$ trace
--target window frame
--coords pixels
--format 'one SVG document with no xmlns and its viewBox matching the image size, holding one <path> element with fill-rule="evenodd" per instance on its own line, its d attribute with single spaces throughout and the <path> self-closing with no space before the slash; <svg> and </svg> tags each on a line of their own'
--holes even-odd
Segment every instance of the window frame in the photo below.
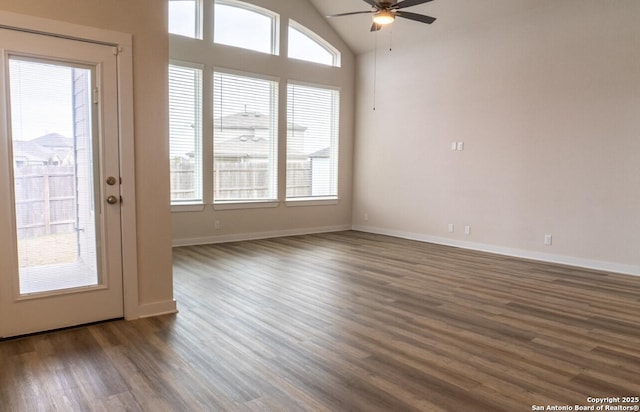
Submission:
<svg viewBox="0 0 640 412">
<path fill-rule="evenodd" d="M 293 29 L 304 35 L 328 52 L 332 57 L 332 64 L 326 64 L 319 62 L 290 56 L 289 51 L 291 46 L 290 37 L 292 36 L 288 36 L 287 47 L 287 58 L 294 60 L 303 61 L 322 65 L 324 66 L 341 68 L 341 52 L 325 39 L 310 29 L 295 20 L 290 18 L 288 26 L 288 30 Z"/>
<path fill-rule="evenodd" d="M 340 136 L 341 100 L 342 96 L 340 87 L 303 81 L 288 79 L 286 83 L 286 101 L 285 105 L 286 111 L 287 126 L 288 128 L 290 111 L 289 87 L 293 85 L 330 91 L 337 93 L 333 98 L 332 104 L 336 106 L 332 110 L 332 120 L 336 123 L 331 125 L 331 130 L 336 132 L 330 136 L 331 143 L 330 147 L 332 166 L 332 180 L 330 183 L 334 189 L 334 194 L 327 195 L 292 197 L 287 196 L 288 184 L 286 177 L 287 171 L 285 165 L 285 204 L 288 206 L 338 204 L 340 197 L 339 191 L 340 161 Z M 288 166 L 289 140 L 288 130 L 287 129 L 285 143 L 285 157 Z"/>
<path fill-rule="evenodd" d="M 216 210 L 222 210 L 244 208 L 249 208 L 272 207 L 279 204 L 280 200 L 279 191 L 279 157 L 280 149 L 279 145 L 280 125 L 280 92 L 282 81 L 280 78 L 263 74 L 236 70 L 218 66 L 214 66 L 209 72 L 211 83 L 212 113 L 211 111 L 212 137 L 212 151 L 211 174 L 212 178 L 211 185 L 211 202 Z M 275 126 L 270 150 L 272 162 L 270 166 L 271 181 L 272 185 L 271 191 L 273 195 L 271 198 L 243 199 L 216 199 L 215 194 L 216 190 L 214 177 L 216 160 L 215 161 L 216 117 L 216 84 L 215 77 L 216 73 L 265 81 L 272 83 L 272 88 L 275 87 L 270 96 L 272 108 L 274 113 L 271 122 L 275 122 Z"/>
<path fill-rule="evenodd" d="M 291 18 L 285 5 L 279 6 L 270 2 L 264 9 L 262 0 L 217 0 L 218 3 L 230 4 L 236 7 L 244 5 L 251 11 L 262 10 L 272 19 L 271 33 L 274 55 L 242 47 L 230 46 L 215 42 L 216 0 L 197 0 L 200 7 L 200 39 L 169 33 L 171 62 L 193 64 L 203 68 L 202 89 L 202 139 L 201 143 L 202 159 L 202 173 L 200 182 L 203 200 L 201 204 L 172 204 L 171 212 L 191 212 L 206 211 L 210 204 L 212 210 L 251 209 L 299 206 L 338 205 L 340 193 L 336 188 L 337 197 L 329 199 L 299 198 L 287 202 L 287 86 L 289 82 L 339 90 L 346 85 L 336 69 L 341 70 L 341 65 L 335 66 L 288 56 L 288 36 L 283 32 L 292 21 L 295 29 L 326 49 L 334 51 L 341 61 L 342 56 L 339 49 L 298 21 L 307 21 L 302 17 L 297 21 Z M 278 121 L 276 181 L 275 199 L 268 201 L 254 201 L 246 199 L 236 201 L 214 201 L 214 116 L 213 71 L 225 72 L 270 80 L 278 78 Z M 346 109 L 342 104 L 341 95 L 337 115 L 338 127 L 343 128 L 343 113 Z M 336 149 L 341 152 L 342 129 L 337 129 Z M 340 184 L 343 171 L 338 170 L 336 187 Z M 296 79 L 291 77 L 294 72 L 300 73 Z M 340 159 L 336 156 L 336 164 L 340 167 Z M 308 66 L 300 72 L 301 65 Z M 317 80 L 320 84 L 311 83 Z"/>
<path fill-rule="evenodd" d="M 204 183 L 204 162 L 205 162 L 203 149 L 205 136 L 204 133 L 204 97 L 203 90 L 205 71 L 205 65 L 173 59 L 169 60 L 168 69 L 172 66 L 187 68 L 188 69 L 199 70 L 199 81 L 197 92 L 199 111 L 194 115 L 199 129 L 195 132 L 199 134 L 199 141 L 195 148 L 194 159 L 196 159 L 194 165 L 194 181 L 197 186 L 195 192 L 199 194 L 200 199 L 187 200 L 181 201 L 174 201 L 172 197 L 170 199 L 172 210 L 185 211 L 201 210 L 206 202 L 205 198 Z M 169 135 L 169 150 L 171 146 L 171 135 Z M 169 126 L 169 133 L 172 131 Z M 170 121 L 170 111 L 169 113 L 169 123 Z M 171 163 L 171 156 L 169 159 Z"/>
<path fill-rule="evenodd" d="M 280 14 L 273 11 L 253 4 L 238 0 L 213 0 L 213 5 L 214 13 L 212 21 L 213 27 L 213 44 L 228 46 L 263 54 L 278 56 L 280 55 Z M 216 12 L 215 10 L 218 4 L 229 7 L 233 7 L 258 14 L 271 19 L 271 27 L 270 32 L 271 40 L 270 51 L 268 52 L 225 43 L 219 43 L 216 38 L 216 26 L 215 28 Z"/>
<path fill-rule="evenodd" d="M 195 1 L 195 31 L 194 36 L 190 36 L 178 33 L 175 33 L 168 30 L 169 34 L 179 36 L 190 39 L 201 40 L 203 39 L 203 0 L 168 0 L 168 3 L 174 2 L 185 1 Z M 170 10 L 168 10 L 168 27 L 169 27 L 171 20 Z"/>
</svg>

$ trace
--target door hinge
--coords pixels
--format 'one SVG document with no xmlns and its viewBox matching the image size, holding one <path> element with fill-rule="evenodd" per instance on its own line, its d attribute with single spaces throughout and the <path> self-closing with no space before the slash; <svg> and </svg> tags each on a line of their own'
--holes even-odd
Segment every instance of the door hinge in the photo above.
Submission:
<svg viewBox="0 0 640 412">
<path fill-rule="evenodd" d="M 124 49 L 120 46 L 116 46 L 112 48 L 113 55 L 118 56 L 123 50 Z"/>
<path fill-rule="evenodd" d="M 93 89 L 92 94 L 93 103 L 95 104 L 99 103 L 100 94 L 99 87 L 98 89 L 97 87 Z"/>
</svg>

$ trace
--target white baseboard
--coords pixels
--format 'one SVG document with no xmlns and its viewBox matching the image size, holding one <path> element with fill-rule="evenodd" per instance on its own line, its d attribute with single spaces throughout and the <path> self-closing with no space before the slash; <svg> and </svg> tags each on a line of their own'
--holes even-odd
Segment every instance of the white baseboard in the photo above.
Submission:
<svg viewBox="0 0 640 412">
<path fill-rule="evenodd" d="M 351 225 L 337 225 L 331 226 L 307 228 L 299 228 L 295 229 L 248 233 L 241 233 L 235 234 L 200 237 L 196 238 L 173 239 L 173 247 L 221 243 L 241 241 L 263 239 L 299 235 L 334 232 L 353 229 Z"/>
<path fill-rule="evenodd" d="M 359 225 L 354 225 L 351 229 L 364 232 L 378 234 L 443 245 L 498 254 L 508 256 L 566 265 L 630 275 L 640 276 L 640 267 L 637 266 L 604 261 L 592 260 L 567 256 L 525 250 L 451 239 L 421 234 L 376 227 Z"/>
<path fill-rule="evenodd" d="M 155 303 L 144 304 L 140 305 L 138 311 L 138 318 L 144 318 L 177 313 L 177 305 L 175 300 L 169 300 L 171 301 L 153 302 Z"/>
</svg>

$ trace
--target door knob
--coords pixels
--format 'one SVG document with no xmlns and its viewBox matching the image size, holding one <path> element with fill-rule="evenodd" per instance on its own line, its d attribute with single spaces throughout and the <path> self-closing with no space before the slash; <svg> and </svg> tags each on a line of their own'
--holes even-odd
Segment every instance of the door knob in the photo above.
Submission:
<svg viewBox="0 0 640 412">
<path fill-rule="evenodd" d="M 106 200 L 108 204 L 112 204 L 112 205 L 117 203 L 118 202 L 118 198 L 116 196 L 112 195 L 109 195 Z"/>
</svg>

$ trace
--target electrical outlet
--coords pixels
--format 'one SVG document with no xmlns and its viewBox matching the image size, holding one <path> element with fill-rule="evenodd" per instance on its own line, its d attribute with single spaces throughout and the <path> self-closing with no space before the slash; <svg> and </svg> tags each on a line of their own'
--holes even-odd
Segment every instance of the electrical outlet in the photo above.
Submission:
<svg viewBox="0 0 640 412">
<path fill-rule="evenodd" d="M 464 228 L 464 233 L 466 236 L 470 235 L 470 227 L 471 226 L 467 225 Z"/>
<path fill-rule="evenodd" d="M 453 223 L 449 223 L 448 226 L 448 231 L 449 233 L 453 233 L 454 231 L 454 225 Z"/>
<path fill-rule="evenodd" d="M 552 235 L 550 234 L 545 234 L 544 237 L 544 245 L 549 246 L 553 245 L 552 244 Z"/>
<path fill-rule="evenodd" d="M 220 230 L 221 228 L 221 222 L 219 220 L 215 220 L 214 223 L 214 229 L 216 230 Z"/>
</svg>

